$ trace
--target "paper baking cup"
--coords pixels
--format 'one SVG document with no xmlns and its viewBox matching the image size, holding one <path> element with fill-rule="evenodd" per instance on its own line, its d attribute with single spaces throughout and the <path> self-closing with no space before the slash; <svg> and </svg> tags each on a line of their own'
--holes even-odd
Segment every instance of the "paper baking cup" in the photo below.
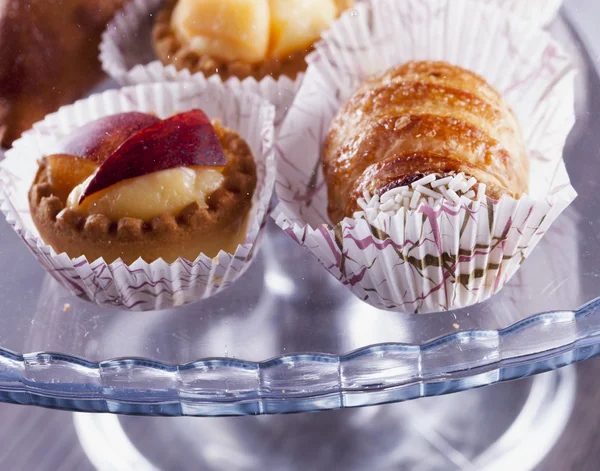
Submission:
<svg viewBox="0 0 600 471">
<path fill-rule="evenodd" d="M 529 22 L 532 27 L 546 26 L 555 18 L 562 4 L 562 0 L 479 0 L 480 2 L 501 8 Z M 367 1 L 363 0 L 356 0 L 358 4 Z"/>
<path fill-rule="evenodd" d="M 411 312 L 430 312 L 457 308 L 483 301 L 498 291 L 514 274 L 553 222 L 575 197 L 562 157 L 565 141 L 574 123 L 574 72 L 561 49 L 547 34 L 496 8 L 471 0 L 374 0 L 360 5 L 337 21 L 308 59 L 310 66 L 292 107 L 282 127 L 276 149 L 278 173 L 276 187 L 280 202 L 274 214 L 278 225 L 311 253 L 338 279 L 362 299 L 379 308 Z M 363 220 L 348 219 L 335 226 L 330 225 L 327 215 L 327 192 L 321 168 L 320 154 L 331 120 L 344 102 L 367 76 L 408 60 L 444 60 L 479 73 L 499 89 L 514 109 L 522 126 L 531 161 L 530 194 L 517 200 L 507 197 L 481 205 L 445 203 L 436 211 L 426 205 L 413 212 L 403 212 L 392 218 L 381 216 L 376 227 Z"/>
<path fill-rule="evenodd" d="M 484 2 L 501 8 L 516 15 L 529 22 L 532 27 L 544 26 L 550 23 L 556 16 L 562 4 L 562 0 L 482 0 Z"/>
<path fill-rule="evenodd" d="M 1 207 L 8 221 L 48 272 L 75 295 L 85 297 L 99 304 L 116 306 L 131 310 L 153 310 L 180 306 L 209 297 L 227 288 L 245 272 L 254 258 L 266 220 L 274 182 L 273 139 L 274 107 L 253 94 L 234 94 L 221 84 L 178 83 L 174 84 L 149 84 L 108 91 L 77 102 L 48 116 L 23 135 L 6 154 L 5 160 L 0 163 Z M 149 264 L 140 259 L 130 265 L 118 260 L 109 264 L 102 259 L 88 260 L 83 256 L 73 259 L 64 253 L 58 254 L 42 241 L 31 217 L 28 199 L 28 192 L 38 169 L 38 159 L 55 151 L 59 140 L 84 124 L 104 116 L 131 111 L 152 112 L 163 118 L 195 108 L 202 108 L 211 119 L 219 118 L 225 126 L 235 130 L 248 142 L 256 161 L 258 182 L 254 196 L 245 242 L 232 254 L 221 251 L 214 259 L 201 254 L 194 262 L 182 259 L 170 264 L 160 259 Z"/>
<path fill-rule="evenodd" d="M 152 30 L 155 14 L 165 0 L 133 0 L 117 13 L 104 32 L 100 46 L 100 60 L 106 73 L 124 86 L 153 82 L 196 81 L 202 84 L 209 78 L 219 83 L 222 79 L 217 75 L 207 77 L 202 73 L 191 74 L 187 69 L 178 71 L 173 64 L 167 66 L 157 59 L 152 42 Z M 268 77 L 258 81 L 253 78 L 247 78 L 242 81 L 236 78 L 227 79 L 228 85 L 249 92 L 256 93 L 274 105 L 276 110 L 275 124 L 277 128 L 282 121 L 293 100 L 296 92 L 302 80 L 302 73 L 295 80 L 282 76 L 278 80 Z"/>
</svg>

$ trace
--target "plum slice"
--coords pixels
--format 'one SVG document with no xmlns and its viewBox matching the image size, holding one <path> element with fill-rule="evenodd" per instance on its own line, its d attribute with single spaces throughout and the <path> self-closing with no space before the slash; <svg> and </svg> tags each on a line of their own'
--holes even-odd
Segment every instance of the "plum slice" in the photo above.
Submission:
<svg viewBox="0 0 600 471">
<path fill-rule="evenodd" d="M 226 158 L 220 141 L 211 122 L 203 111 L 195 109 L 172 117 L 159 122 L 140 131 L 126 141 L 108 157 L 89 181 L 79 200 L 79 204 L 88 196 L 124 180 L 138 177 L 154 172 L 180 167 L 200 166 L 221 169 L 226 165 Z"/>
<path fill-rule="evenodd" d="M 58 153 L 76 156 L 101 164 L 127 140 L 138 132 L 161 121 L 157 116 L 139 112 L 127 112 L 101 118 L 84 125 L 61 142 Z"/>
</svg>

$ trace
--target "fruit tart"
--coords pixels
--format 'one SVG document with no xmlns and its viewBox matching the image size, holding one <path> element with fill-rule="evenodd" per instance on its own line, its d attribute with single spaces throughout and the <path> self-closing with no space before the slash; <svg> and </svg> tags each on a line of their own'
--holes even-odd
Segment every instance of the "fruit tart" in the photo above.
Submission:
<svg viewBox="0 0 600 471">
<path fill-rule="evenodd" d="M 192 73 L 201 72 L 207 76 L 218 74 L 224 79 L 234 76 L 240 78 L 253 77 L 258 80 L 270 75 L 275 78 L 286 76 L 292 79 L 306 69 L 305 56 L 312 50 L 312 46 L 341 13 L 353 5 L 353 0 L 168 0 L 158 15 L 153 30 L 153 44 L 159 59 L 166 65 L 173 64 L 178 70 L 189 69 Z"/>
<path fill-rule="evenodd" d="M 239 134 L 215 121 L 211 122 L 203 111 L 195 109 L 162 120 L 151 114 L 130 112 L 104 117 L 78 128 L 59 144 L 56 152 L 43 158 L 29 193 L 29 201 L 32 218 L 43 240 L 58 253 L 64 252 L 73 258 L 83 255 L 90 261 L 102 258 L 107 264 L 119 259 L 129 264 L 140 258 L 149 263 L 161 259 L 169 263 L 181 258 L 193 261 L 202 253 L 210 257 L 216 256 L 221 250 L 232 253 L 245 238 L 247 220 L 257 182 L 256 166 L 249 146 Z"/>
</svg>

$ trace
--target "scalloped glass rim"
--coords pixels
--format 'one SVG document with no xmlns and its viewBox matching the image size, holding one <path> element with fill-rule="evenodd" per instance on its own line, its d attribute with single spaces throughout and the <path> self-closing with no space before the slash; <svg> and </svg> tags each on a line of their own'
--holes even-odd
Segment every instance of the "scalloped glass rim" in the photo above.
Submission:
<svg viewBox="0 0 600 471">
<path fill-rule="evenodd" d="M 0 401 L 78 411 L 167 416 L 214 416 L 267 414 L 312 411 L 381 404 L 450 393 L 537 374 L 600 355 L 600 297 L 576 311 L 560 311 L 540 313 L 499 331 L 465 331 L 442 337 L 422 345 L 391 343 L 374 345 L 340 356 L 312 353 L 281 356 L 261 363 L 225 358 L 209 358 L 180 365 L 172 365 L 139 358 L 114 359 L 97 363 L 66 355 L 50 353 L 17 354 L 0 349 Z M 543 338 L 553 346 L 537 353 L 531 338 Z"/>
</svg>

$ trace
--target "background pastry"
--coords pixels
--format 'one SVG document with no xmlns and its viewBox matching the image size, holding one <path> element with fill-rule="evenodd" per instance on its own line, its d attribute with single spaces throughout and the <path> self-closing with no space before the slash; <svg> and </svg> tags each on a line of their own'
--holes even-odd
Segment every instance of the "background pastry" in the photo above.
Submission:
<svg viewBox="0 0 600 471">
<path fill-rule="evenodd" d="M 159 58 L 165 64 L 173 64 L 179 69 L 188 69 L 192 72 L 201 72 L 208 76 L 217 73 L 224 78 L 235 76 L 242 78 L 250 76 L 259 79 L 269 75 L 276 78 L 283 75 L 293 78 L 306 68 L 304 58 L 320 35 L 346 9 L 352 6 L 353 0 L 305 0 L 301 2 L 294 0 L 169 0 L 157 17 L 153 32 L 154 47 Z"/>
<path fill-rule="evenodd" d="M 518 198 L 528 190 L 529 161 L 519 125 L 512 111 L 495 89 L 474 73 L 448 63 L 423 61 L 403 64 L 367 80 L 354 94 L 333 120 L 324 148 L 323 161 L 329 196 L 329 215 L 334 223 L 375 206 L 369 202 L 374 197 L 383 198 L 385 193 L 395 190 L 385 197 L 386 208 L 403 207 L 415 209 L 422 200 L 456 199 L 457 195 L 475 199 L 483 193 L 496 200 L 506 195 Z M 387 203 L 393 195 L 398 204 Z"/>
<path fill-rule="evenodd" d="M 59 3 L 45 0 L 0 0 L 0 140 L 2 146 L 7 147 L 22 133 L 47 114 L 80 97 L 104 77 L 98 58 L 98 47 L 102 32 L 116 11 L 125 4 L 128 0 L 63 0 Z"/>
</svg>

